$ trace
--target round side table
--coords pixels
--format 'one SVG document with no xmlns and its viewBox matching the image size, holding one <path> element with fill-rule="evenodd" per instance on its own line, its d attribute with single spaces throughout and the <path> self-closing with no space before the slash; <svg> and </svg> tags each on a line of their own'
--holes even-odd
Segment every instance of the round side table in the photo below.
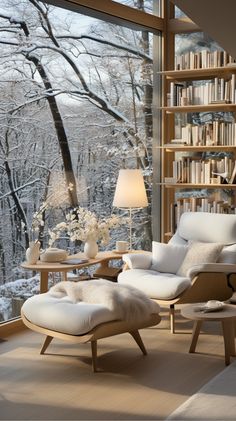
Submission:
<svg viewBox="0 0 236 421">
<path fill-rule="evenodd" d="M 222 326 L 223 336 L 224 340 L 225 358 L 225 365 L 230 365 L 230 356 L 236 356 L 235 351 L 235 333 L 236 311 L 236 305 L 225 304 L 224 308 L 218 311 L 205 313 L 201 311 L 196 311 L 197 307 L 204 305 L 204 303 L 195 303 L 197 304 L 186 305 L 181 311 L 182 316 L 186 318 L 194 321 L 191 344 L 189 349 L 189 353 L 194 353 L 196 348 L 198 338 L 203 321 L 217 321 L 221 322 Z"/>
</svg>

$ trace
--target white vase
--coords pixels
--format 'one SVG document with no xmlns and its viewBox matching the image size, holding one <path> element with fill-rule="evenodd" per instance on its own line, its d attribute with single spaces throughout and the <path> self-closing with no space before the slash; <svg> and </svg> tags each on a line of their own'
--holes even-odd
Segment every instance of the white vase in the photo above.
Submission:
<svg viewBox="0 0 236 421">
<path fill-rule="evenodd" d="M 85 242 L 84 247 L 84 252 L 86 256 L 86 257 L 91 258 L 95 258 L 98 252 L 98 246 L 95 240 L 89 240 Z"/>
<path fill-rule="evenodd" d="M 26 251 L 26 257 L 27 263 L 32 264 L 36 264 L 37 260 L 38 261 L 40 254 L 40 242 L 38 241 L 36 242 L 31 242 L 29 243 L 29 247 Z"/>
</svg>

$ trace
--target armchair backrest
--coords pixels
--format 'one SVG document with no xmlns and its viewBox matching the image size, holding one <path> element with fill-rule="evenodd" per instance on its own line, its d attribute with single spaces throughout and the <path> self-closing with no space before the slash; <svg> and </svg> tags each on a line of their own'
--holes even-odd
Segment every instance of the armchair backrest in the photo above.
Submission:
<svg viewBox="0 0 236 421">
<path fill-rule="evenodd" d="M 171 241 L 173 243 L 184 243 L 190 240 L 203 242 L 207 242 L 222 243 L 225 245 L 230 245 L 236 243 L 236 215 L 232 214 L 224 214 L 201 212 L 184 212 L 181 216 L 177 230 Z"/>
</svg>

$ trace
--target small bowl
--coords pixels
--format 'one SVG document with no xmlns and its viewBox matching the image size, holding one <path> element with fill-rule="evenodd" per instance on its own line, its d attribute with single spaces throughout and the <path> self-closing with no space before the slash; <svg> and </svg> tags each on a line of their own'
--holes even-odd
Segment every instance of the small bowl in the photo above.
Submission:
<svg viewBox="0 0 236 421">
<path fill-rule="evenodd" d="M 40 260 L 44 262 L 58 262 L 62 261 L 66 259 L 68 255 L 68 253 L 66 250 L 55 248 L 49 248 L 40 254 Z"/>
</svg>

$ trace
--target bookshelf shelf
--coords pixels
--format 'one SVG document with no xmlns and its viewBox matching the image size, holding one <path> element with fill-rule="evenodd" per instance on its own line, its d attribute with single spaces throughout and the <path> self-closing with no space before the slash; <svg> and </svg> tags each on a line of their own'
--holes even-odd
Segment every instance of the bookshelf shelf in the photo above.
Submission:
<svg viewBox="0 0 236 421">
<path fill-rule="evenodd" d="M 236 189 L 236 184 L 203 184 L 181 183 L 162 183 L 166 188 L 170 188 L 187 189 L 185 188 L 194 189 L 201 189 L 206 188 L 206 189 L 210 188 L 217 189 Z"/>
<path fill-rule="evenodd" d="M 236 104 L 228 103 L 230 104 L 221 103 L 217 104 L 195 105 L 182 106 L 178 106 L 168 107 L 170 106 L 165 107 L 161 107 L 161 110 L 168 113 L 172 114 L 173 113 L 189 113 L 210 112 L 236 112 Z"/>
<path fill-rule="evenodd" d="M 166 77 L 166 79 L 171 80 L 181 81 L 183 80 L 187 81 L 188 80 L 195 80 L 210 79 L 215 77 L 219 77 L 226 78 L 231 76 L 232 74 L 236 74 L 236 67 L 235 65 L 231 65 L 231 66 L 211 68 L 198 69 L 178 70 L 173 70 L 161 72 L 159 73 Z"/>
<path fill-rule="evenodd" d="M 166 152 L 175 152 L 179 151 L 183 152 L 188 151 L 192 152 L 196 151 L 200 151 L 206 152 L 211 151 L 215 152 L 224 151 L 228 152 L 232 151 L 236 151 L 236 145 L 234 146 L 225 146 L 221 145 L 209 146 L 193 146 L 189 145 L 173 144 L 167 144 L 161 147 L 161 148 L 166 150 Z"/>
</svg>

